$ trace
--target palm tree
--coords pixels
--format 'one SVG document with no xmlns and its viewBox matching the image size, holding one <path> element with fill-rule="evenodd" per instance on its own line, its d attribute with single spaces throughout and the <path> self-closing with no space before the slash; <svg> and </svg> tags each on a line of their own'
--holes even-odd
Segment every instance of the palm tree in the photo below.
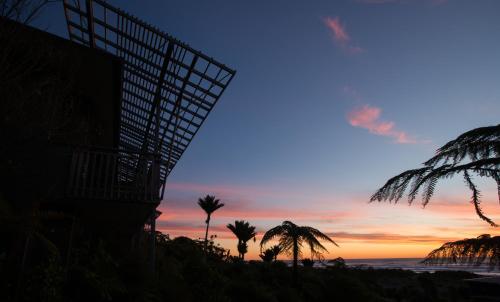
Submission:
<svg viewBox="0 0 500 302">
<path fill-rule="evenodd" d="M 466 239 L 446 243 L 439 248 L 431 252 L 422 262 L 429 265 L 452 264 L 458 263 L 478 266 L 487 261 L 490 269 L 500 268 L 500 236 L 491 237 L 489 234 L 484 234 L 476 238 Z"/>
<path fill-rule="evenodd" d="M 279 245 L 275 245 L 270 248 L 273 252 L 274 256 L 274 261 L 277 261 L 277 257 L 282 251 L 280 246 Z"/>
<path fill-rule="evenodd" d="M 215 198 L 215 196 L 207 195 L 203 198 L 199 198 L 198 203 L 199 206 L 204 210 L 207 215 L 206 224 L 206 231 L 205 235 L 204 248 L 206 252 L 208 240 L 208 232 L 211 215 L 214 212 L 218 209 L 224 206 L 224 204 L 219 202 L 221 201 L 220 200 Z"/>
<path fill-rule="evenodd" d="M 500 124 L 495 126 L 476 128 L 461 135 L 438 149 L 436 155 L 424 163 L 422 168 L 415 169 L 406 171 L 388 180 L 385 185 L 372 195 L 370 201 L 392 201 L 396 202 L 402 198 L 409 185 L 408 199 L 409 205 L 413 202 L 422 188 L 422 203 L 425 207 L 429 202 L 434 192 L 438 180 L 451 177 L 462 173 L 466 184 L 472 193 L 472 201 L 477 215 L 492 226 L 498 225 L 485 215 L 480 206 L 480 192 L 473 180 L 473 175 L 492 178 L 496 181 L 500 200 Z"/>
<path fill-rule="evenodd" d="M 298 258 L 301 253 L 300 249 L 304 243 L 308 244 L 311 251 L 311 255 L 319 255 L 323 252 L 327 252 L 327 249 L 320 243 L 318 239 L 326 241 L 338 246 L 331 238 L 314 228 L 307 226 L 299 226 L 289 221 L 284 221 L 282 224 L 271 229 L 266 232 L 263 237 L 260 244 L 262 248 L 267 243 L 275 238 L 279 238 L 279 245 L 282 251 L 292 255 L 293 257 L 293 276 L 294 284 L 297 284 L 297 276 Z"/>
<path fill-rule="evenodd" d="M 259 256 L 263 261 L 264 262 L 272 262 L 274 259 L 275 255 L 273 250 L 271 249 L 273 248 L 271 248 L 264 250 Z"/>
<path fill-rule="evenodd" d="M 244 254 L 248 251 L 248 247 L 247 243 L 252 237 L 255 241 L 255 226 L 251 226 L 248 222 L 242 221 L 235 221 L 235 224 L 227 224 L 227 228 L 231 230 L 238 239 L 238 243 L 237 247 L 239 254 L 240 259 L 244 260 Z"/>
</svg>

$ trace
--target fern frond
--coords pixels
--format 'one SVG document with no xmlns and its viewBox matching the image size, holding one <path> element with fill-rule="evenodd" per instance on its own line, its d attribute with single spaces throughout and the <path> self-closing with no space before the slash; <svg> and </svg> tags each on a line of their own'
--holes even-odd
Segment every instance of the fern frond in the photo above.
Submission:
<svg viewBox="0 0 500 302">
<path fill-rule="evenodd" d="M 493 226 L 497 226 L 492 220 L 485 216 L 480 206 L 480 200 L 479 191 L 470 177 L 471 171 L 482 177 L 491 177 L 496 181 L 499 201 L 500 202 L 500 124 L 495 126 L 479 128 L 470 131 L 463 134 L 439 148 L 436 155 L 424 163 L 424 168 L 408 170 L 390 179 L 370 197 L 370 202 L 377 201 L 387 201 L 396 203 L 403 197 L 409 186 L 408 201 L 411 205 L 422 188 L 422 203 L 424 207 L 429 203 L 435 191 L 438 181 L 445 178 L 450 178 L 460 173 L 464 173 L 467 185 L 472 192 L 472 202 L 475 207 L 476 214 L 483 220 Z"/>
<path fill-rule="evenodd" d="M 489 218 L 485 216 L 480 206 L 480 192 L 477 188 L 475 184 L 473 182 L 468 172 L 465 169 L 464 174 L 464 178 L 469 188 L 472 192 L 472 201 L 471 201 L 474 205 L 476 213 L 481 219 L 489 223 L 492 227 L 497 227 L 498 225 Z"/>
<path fill-rule="evenodd" d="M 490 269 L 500 268 L 500 236 L 491 237 L 489 234 L 484 234 L 476 238 L 460 240 L 443 244 L 440 248 L 433 250 L 422 262 L 428 265 L 457 264 L 466 264 L 478 266 L 486 262 L 489 266 Z"/>
<path fill-rule="evenodd" d="M 441 164 L 446 164 L 451 161 L 452 165 L 461 161 L 468 156 L 473 161 L 490 157 L 491 156 L 499 156 L 500 144 L 500 124 L 495 126 L 476 128 L 461 135 L 438 149 L 436 155 L 423 164 L 427 166 L 435 166 L 440 162 L 444 162 Z"/>
</svg>

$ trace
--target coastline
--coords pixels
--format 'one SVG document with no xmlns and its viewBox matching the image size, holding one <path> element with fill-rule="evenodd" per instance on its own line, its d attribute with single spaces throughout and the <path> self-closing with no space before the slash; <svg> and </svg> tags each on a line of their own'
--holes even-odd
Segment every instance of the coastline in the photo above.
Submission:
<svg viewBox="0 0 500 302">
<path fill-rule="evenodd" d="M 344 259 L 347 266 L 352 268 L 373 269 L 399 269 L 412 271 L 416 273 L 422 273 L 426 272 L 433 273 L 439 271 L 464 271 L 484 276 L 500 276 L 500 270 L 490 270 L 487 265 L 473 266 L 465 264 L 430 265 L 419 264 L 424 258 L 370 258 L 368 259 Z M 320 268 L 328 265 L 328 261 L 332 259 L 326 259 L 321 262 L 316 261 L 314 267 Z M 292 260 L 284 260 L 284 262 L 290 265 Z"/>
</svg>

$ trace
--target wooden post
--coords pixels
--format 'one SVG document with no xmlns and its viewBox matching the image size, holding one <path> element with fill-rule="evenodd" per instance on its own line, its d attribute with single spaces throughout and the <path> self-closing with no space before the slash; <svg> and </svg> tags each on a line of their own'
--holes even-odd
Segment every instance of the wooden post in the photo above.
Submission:
<svg viewBox="0 0 500 302">
<path fill-rule="evenodd" d="M 150 272 L 154 274 L 155 272 L 156 252 L 156 223 L 156 209 L 153 209 L 150 220 L 150 258 Z"/>
</svg>

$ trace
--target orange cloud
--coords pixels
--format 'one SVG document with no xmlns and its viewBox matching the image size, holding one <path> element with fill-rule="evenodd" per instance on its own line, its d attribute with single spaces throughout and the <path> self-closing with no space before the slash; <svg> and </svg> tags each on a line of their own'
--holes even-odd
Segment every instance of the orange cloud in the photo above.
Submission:
<svg viewBox="0 0 500 302">
<path fill-rule="evenodd" d="M 404 235 L 388 233 L 360 233 L 338 232 L 334 232 L 332 233 L 327 233 L 327 235 L 334 239 L 338 241 L 346 240 L 351 241 L 367 241 L 381 243 L 393 242 L 402 243 L 441 243 L 458 239 L 454 237 L 441 237 L 430 235 Z"/>
<path fill-rule="evenodd" d="M 392 137 L 394 138 L 396 143 L 405 144 L 413 144 L 418 142 L 415 139 L 409 136 L 406 132 L 395 129 L 395 123 L 390 121 L 384 121 L 380 120 L 381 109 L 376 107 L 372 107 L 368 105 L 364 105 L 361 107 L 356 108 L 347 114 L 347 118 L 350 124 L 355 127 L 360 127 L 366 129 L 371 133 L 377 135 Z"/>
<path fill-rule="evenodd" d="M 364 51 L 361 47 L 351 45 L 351 39 L 345 28 L 341 23 L 339 17 L 330 18 L 332 17 L 326 17 L 324 20 L 325 25 L 329 28 L 333 35 L 333 38 L 335 42 L 340 48 L 349 53 L 354 54 L 360 53 Z"/>
</svg>

